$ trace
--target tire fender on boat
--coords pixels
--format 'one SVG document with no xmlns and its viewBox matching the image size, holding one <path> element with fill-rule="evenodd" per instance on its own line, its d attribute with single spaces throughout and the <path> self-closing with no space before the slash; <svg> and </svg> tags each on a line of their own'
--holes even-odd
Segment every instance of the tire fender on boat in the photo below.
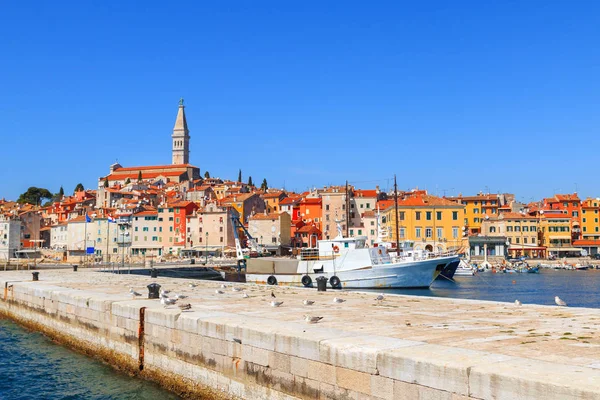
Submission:
<svg viewBox="0 0 600 400">
<path fill-rule="evenodd" d="M 307 275 L 306 275 L 302 277 L 301 281 L 303 285 L 303 286 L 308 287 L 312 286 L 312 279 Z"/>
<path fill-rule="evenodd" d="M 336 276 L 332 276 L 329 281 L 330 284 L 332 288 L 337 288 L 341 287 L 341 283 L 340 279 Z"/>
<path fill-rule="evenodd" d="M 277 280 L 275 276 L 272 275 L 268 277 L 267 282 L 270 285 L 277 285 Z"/>
</svg>

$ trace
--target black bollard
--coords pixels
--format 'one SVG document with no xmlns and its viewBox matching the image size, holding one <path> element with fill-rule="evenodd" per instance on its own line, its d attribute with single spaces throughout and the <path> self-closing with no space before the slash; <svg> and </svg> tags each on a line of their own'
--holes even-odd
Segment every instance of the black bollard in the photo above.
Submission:
<svg viewBox="0 0 600 400">
<path fill-rule="evenodd" d="M 33 280 L 34 281 L 38 281 L 39 279 L 39 272 L 32 272 Z"/>
<path fill-rule="evenodd" d="M 73 271 L 76 272 L 77 272 L 78 268 L 79 267 L 75 264 L 71 267 L 73 267 Z"/>
<path fill-rule="evenodd" d="M 156 268 L 152 268 L 150 271 L 150 274 L 151 278 L 157 278 L 158 276 L 158 270 Z"/>
<path fill-rule="evenodd" d="M 322 291 L 326 291 L 327 285 L 327 278 L 323 276 L 320 276 L 316 278 L 318 291 L 320 292 Z"/>
<path fill-rule="evenodd" d="M 151 299 L 155 299 L 159 298 L 160 290 L 161 286 L 159 284 L 155 283 L 152 283 L 147 286 L 149 292 L 148 293 L 148 298 Z"/>
</svg>

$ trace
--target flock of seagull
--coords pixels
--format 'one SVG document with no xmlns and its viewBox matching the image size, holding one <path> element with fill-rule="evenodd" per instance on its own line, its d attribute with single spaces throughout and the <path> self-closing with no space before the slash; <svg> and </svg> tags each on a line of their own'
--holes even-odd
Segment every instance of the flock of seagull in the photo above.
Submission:
<svg viewBox="0 0 600 400">
<path fill-rule="evenodd" d="M 177 305 L 180 310 L 185 311 L 191 310 L 192 307 L 190 303 L 177 304 L 178 300 L 182 300 L 188 297 L 188 296 L 180 294 L 171 294 L 170 290 L 161 289 L 159 294 L 160 302 L 166 309 L 170 306 Z M 317 323 L 325 317 L 306 314 L 304 316 L 305 321 L 312 324 Z M 279 307 L 285 302 L 277 300 L 275 293 L 271 290 L 271 297 L 272 299 L 270 303 L 271 307 Z M 220 295 L 226 294 L 224 290 L 229 286 L 222 284 L 220 289 L 216 289 L 215 294 Z M 315 300 L 304 299 L 301 303 L 305 306 L 310 306 L 315 304 Z M 133 297 L 140 297 L 143 295 L 130 287 L 129 293 Z M 345 299 L 338 297 L 333 297 L 332 303 L 339 304 L 346 302 Z M 234 292 L 241 292 L 244 290 L 237 286 L 232 286 L 231 289 Z M 384 300 L 384 296 L 379 293 L 374 300 L 380 302 Z M 248 293 L 244 292 L 241 298 L 249 298 Z M 197 285 L 191 282 L 188 287 L 195 288 Z"/>
<path fill-rule="evenodd" d="M 160 303 L 166 308 L 176 304 L 183 311 L 189 311 L 192 307 L 190 303 L 177 304 L 178 301 L 187 298 L 188 296 L 180 294 L 174 294 L 170 296 L 171 291 L 161 289 L 160 294 Z M 322 320 L 323 316 L 312 316 L 308 314 L 304 315 L 306 323 L 316 323 Z M 271 290 L 271 297 L 272 299 L 270 303 L 271 307 L 279 307 L 285 302 L 277 300 L 275 293 Z M 557 306 L 567 307 L 567 303 L 555 295 L 555 302 Z M 220 289 L 216 289 L 215 294 L 220 295 L 226 294 L 224 290 L 229 286 L 222 284 Z M 304 299 L 301 303 L 305 306 L 310 306 L 315 304 L 314 300 Z M 130 287 L 129 293 L 135 298 L 143 295 Z M 340 304 L 345 302 L 347 300 L 337 297 L 333 297 L 333 303 Z M 382 302 L 385 298 L 381 293 L 374 298 L 377 302 Z M 231 290 L 234 292 L 240 292 L 244 290 L 237 286 L 232 286 Z M 523 304 L 518 299 L 514 301 L 515 306 L 519 307 Z M 250 296 L 244 291 L 241 298 L 249 298 Z M 191 283 L 190 282 L 189 287 L 194 288 L 198 285 Z"/>
</svg>

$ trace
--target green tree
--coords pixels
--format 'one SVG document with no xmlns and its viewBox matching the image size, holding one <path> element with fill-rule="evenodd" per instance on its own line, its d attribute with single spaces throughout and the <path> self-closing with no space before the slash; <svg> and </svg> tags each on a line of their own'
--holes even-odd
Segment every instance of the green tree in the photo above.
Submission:
<svg viewBox="0 0 600 400">
<path fill-rule="evenodd" d="M 78 183 L 75 188 L 74 191 L 74 193 L 81 191 L 84 191 L 84 187 L 82 183 Z"/>
<path fill-rule="evenodd" d="M 249 176 L 248 181 L 248 186 L 254 186 L 253 183 L 252 178 L 253 177 Z"/>
<path fill-rule="evenodd" d="M 125 185 L 127 185 L 131 183 L 131 182 L 130 178 L 127 178 L 125 182 Z"/>
<path fill-rule="evenodd" d="M 58 195 L 60 196 L 61 200 L 64 195 L 64 190 L 62 184 L 59 190 Z"/>
<path fill-rule="evenodd" d="M 137 177 L 138 182 L 142 182 L 142 174 L 141 169 L 138 173 L 138 179 Z"/>
<path fill-rule="evenodd" d="M 109 186 L 109 182 L 107 178 L 106 178 L 104 182 L 104 188 L 108 188 Z"/>
<path fill-rule="evenodd" d="M 268 189 L 268 186 L 266 178 L 264 178 L 262 183 L 261 185 L 261 189 L 265 191 L 269 190 Z"/>
<path fill-rule="evenodd" d="M 241 169 L 239 169 L 238 178 L 237 182 L 240 182 L 241 184 L 242 180 L 242 173 Z"/>
<path fill-rule="evenodd" d="M 208 179 L 210 178 L 210 174 L 209 171 L 206 171 L 204 175 L 205 178 Z"/>
<path fill-rule="evenodd" d="M 22 193 L 19 197 L 17 202 L 22 204 L 26 203 L 34 205 L 39 205 L 42 199 L 46 199 L 50 200 L 54 196 L 52 196 L 51 192 L 44 188 L 29 187 L 26 192 Z"/>
</svg>

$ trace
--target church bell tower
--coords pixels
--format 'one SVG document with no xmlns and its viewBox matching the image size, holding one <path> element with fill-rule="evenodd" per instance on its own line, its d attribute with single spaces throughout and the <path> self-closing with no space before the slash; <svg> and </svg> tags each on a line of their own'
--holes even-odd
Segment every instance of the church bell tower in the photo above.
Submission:
<svg viewBox="0 0 600 400">
<path fill-rule="evenodd" d="M 179 102 L 179 107 L 174 128 L 173 127 L 172 142 L 172 165 L 189 164 L 189 142 L 190 138 L 184 109 L 185 109 L 183 97 Z"/>
</svg>

